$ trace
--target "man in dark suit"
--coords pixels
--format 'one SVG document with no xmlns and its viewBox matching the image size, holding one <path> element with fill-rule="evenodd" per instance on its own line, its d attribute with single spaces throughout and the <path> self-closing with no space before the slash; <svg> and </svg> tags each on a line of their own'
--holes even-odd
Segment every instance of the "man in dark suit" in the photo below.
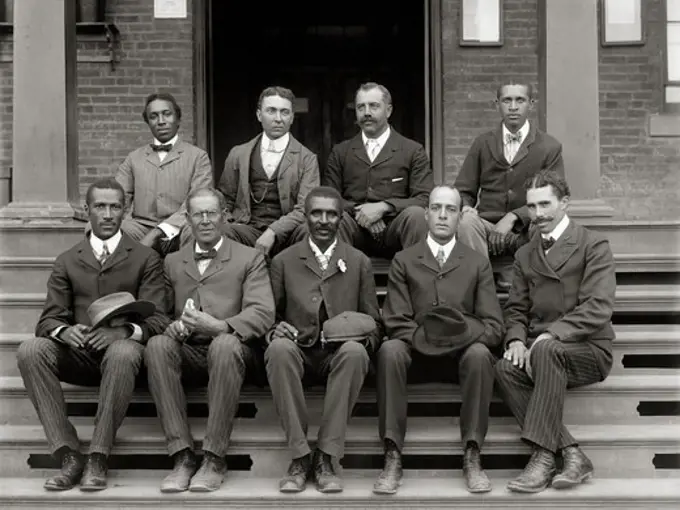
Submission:
<svg viewBox="0 0 680 510">
<path fill-rule="evenodd" d="M 295 97 L 292 90 L 274 85 L 263 90 L 259 98 L 256 114 L 264 131 L 248 142 L 233 148 L 227 157 L 224 170 L 220 180 L 219 189 L 225 195 L 230 222 L 225 232 L 228 237 L 248 246 L 253 246 L 267 255 L 274 255 L 287 246 L 297 241 L 294 235 L 295 229 L 304 223 L 304 203 L 307 193 L 319 184 L 319 171 L 317 157 L 289 133 L 294 117 L 294 107 Z"/>
<path fill-rule="evenodd" d="M 225 460 L 241 387 L 245 379 L 260 383 L 264 382 L 263 349 L 262 338 L 274 322 L 275 312 L 270 280 L 262 253 L 223 237 L 222 232 L 226 218 L 222 196 L 216 189 L 209 188 L 192 191 L 187 200 L 187 219 L 196 242 L 167 257 L 165 263 L 167 293 L 175 319 L 162 334 L 151 338 L 144 353 L 150 388 L 167 439 L 169 452 L 174 460 L 174 469 L 161 483 L 161 492 L 178 492 L 187 490 L 205 492 L 217 490 L 223 481 L 227 468 Z M 204 456 L 198 472 L 188 420 L 186 400 L 183 383 L 193 386 L 207 386 L 209 412 L 203 446 Z"/>
<path fill-rule="evenodd" d="M 379 416 L 379 432 L 385 448 L 385 465 L 374 487 L 374 493 L 391 494 L 396 492 L 402 477 L 401 454 L 406 432 L 407 410 L 407 373 L 413 362 L 414 372 L 443 373 L 450 377 L 452 366 L 454 379 L 460 383 L 462 398 L 460 422 L 464 458 L 463 471 L 469 492 L 488 492 L 492 488 L 481 466 L 480 452 L 488 427 L 488 417 L 493 388 L 493 367 L 495 358 L 492 352 L 501 343 L 502 327 L 502 314 L 495 290 L 491 268 L 488 260 L 457 240 L 455 234 L 460 213 L 461 198 L 458 191 L 447 186 L 438 186 L 430 194 L 427 221 L 430 230 L 427 239 L 397 254 L 390 267 L 383 317 L 388 339 L 380 347 L 377 358 L 377 381 Z M 453 339 L 455 323 L 464 322 L 460 338 Z M 439 328 L 443 331 L 442 338 L 435 338 L 434 330 Z M 446 317 L 456 319 L 447 322 Z"/>
<path fill-rule="evenodd" d="M 311 191 L 306 198 L 305 211 L 310 236 L 282 252 L 273 259 L 271 266 L 272 285 L 276 304 L 278 322 L 268 337 L 270 342 L 265 354 L 266 369 L 275 404 L 293 457 L 286 476 L 279 482 L 282 493 L 304 491 L 308 477 L 314 476 L 319 492 L 338 492 L 342 490 L 342 480 L 336 474 L 332 460 L 343 457 L 346 426 L 369 368 L 369 355 L 377 346 L 381 338 L 380 316 L 371 264 L 367 256 L 337 238 L 336 234 L 342 211 L 342 198 L 334 188 L 320 187 Z M 338 345 L 324 342 L 322 331 L 327 320 L 349 311 L 359 312 L 373 318 L 377 325 L 359 341 L 348 341 Z M 303 390 L 303 379 L 305 375 L 317 382 L 326 380 L 326 393 L 321 426 L 318 435 L 317 448 L 313 456 L 307 440 L 308 419 Z"/>
<path fill-rule="evenodd" d="M 507 485 L 510 490 L 518 492 L 539 492 L 550 484 L 557 489 L 577 485 L 592 476 L 593 466 L 563 424 L 563 412 L 566 390 L 600 381 L 608 375 L 612 364 L 611 345 L 615 335 L 611 324 L 616 288 L 615 265 L 608 241 L 601 236 L 573 223 L 565 213 L 569 198 L 569 188 L 563 177 L 553 171 L 542 171 L 529 179 L 526 185 L 528 211 L 538 230 L 529 243 L 518 250 L 515 257 L 513 283 L 505 309 L 505 355 L 496 366 L 496 378 L 504 400 L 522 427 L 522 440 L 532 446 L 533 454 L 523 473 Z M 555 458 L 558 453 L 563 457 L 563 469 L 555 476 Z"/>
<path fill-rule="evenodd" d="M 35 331 L 36 337 L 21 343 L 17 355 L 18 366 L 29 396 L 44 427 L 51 452 L 62 461 L 61 473 L 46 480 L 45 488 L 49 490 L 68 490 L 80 481 L 82 490 L 100 490 L 106 488 L 107 460 L 118 428 L 124 419 L 142 360 L 143 346 L 149 337 L 162 332 L 168 323 L 165 313 L 165 292 L 160 258 L 154 251 L 134 241 L 120 230 L 125 201 L 124 191 L 114 179 L 105 179 L 93 183 L 87 190 L 85 207 L 91 224 L 90 236 L 58 257 L 48 282 L 45 305 Z M 59 381 L 92 386 L 100 385 L 99 401 L 89 456 L 85 465 L 79 450 L 80 445 L 75 429 L 68 419 L 65 401 Z M 141 322 L 93 327 L 87 308 L 99 298 L 118 292 L 127 292 L 138 299 L 155 304 L 156 312 Z"/>
<path fill-rule="evenodd" d="M 190 230 L 185 222 L 186 198 L 191 191 L 213 185 L 213 175 L 210 160 L 205 151 L 181 139 L 178 134 L 181 118 L 181 110 L 174 97 L 167 93 L 153 93 L 147 97 L 142 115 L 153 136 L 153 142 L 143 146 L 130 153 L 119 167 L 115 177 L 125 190 L 127 203 L 131 213 L 123 220 L 122 229 L 129 236 L 147 246 L 156 248 L 162 255 L 175 251 L 180 246 L 191 242 Z"/>
<path fill-rule="evenodd" d="M 427 205 L 428 195 L 434 185 L 432 172 L 427 155 L 422 145 L 399 134 L 388 124 L 392 111 L 392 98 L 386 87 L 376 83 L 367 83 L 360 86 L 355 97 L 355 105 L 357 121 L 361 128 L 361 133 L 333 147 L 329 157 L 324 182 L 339 191 L 345 200 L 345 212 L 340 223 L 338 234 L 340 239 L 372 255 L 389 256 L 424 239 L 427 234 L 427 227 L 424 217 L 424 209 Z"/>
<path fill-rule="evenodd" d="M 466 157 L 454 185 L 461 193 L 463 204 L 458 236 L 461 241 L 485 256 L 513 254 L 517 247 L 528 240 L 529 218 L 523 186 L 525 180 L 542 169 L 552 169 L 563 174 L 562 146 L 556 139 L 538 129 L 535 124 L 526 118 L 534 106 L 534 91 L 532 85 L 511 83 L 500 86 L 497 92 L 496 103 L 502 119 L 495 129 L 479 135 L 474 141 Z M 510 284 L 504 280 L 504 288 Z"/>
</svg>

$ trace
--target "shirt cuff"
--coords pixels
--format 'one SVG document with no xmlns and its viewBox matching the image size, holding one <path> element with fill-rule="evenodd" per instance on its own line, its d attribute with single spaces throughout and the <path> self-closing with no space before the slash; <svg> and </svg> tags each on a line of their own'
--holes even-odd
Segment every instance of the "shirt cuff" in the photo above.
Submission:
<svg viewBox="0 0 680 510">
<path fill-rule="evenodd" d="M 142 340 L 143 338 L 143 333 L 141 328 L 139 325 L 132 323 L 126 323 L 133 328 L 133 332 L 129 339 L 138 342 Z"/>
<path fill-rule="evenodd" d="M 171 240 L 179 234 L 180 229 L 168 223 L 163 222 L 157 225 L 158 229 L 162 230 L 166 237 L 165 236 L 164 240 Z"/>
<path fill-rule="evenodd" d="M 60 340 L 59 335 L 63 330 L 67 328 L 67 326 L 57 326 L 50 334 L 50 337 L 56 340 Z"/>
</svg>

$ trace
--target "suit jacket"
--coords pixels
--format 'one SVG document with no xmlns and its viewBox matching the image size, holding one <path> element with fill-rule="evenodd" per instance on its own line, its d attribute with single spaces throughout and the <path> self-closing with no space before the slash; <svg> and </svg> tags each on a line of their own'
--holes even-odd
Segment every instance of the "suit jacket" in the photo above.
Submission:
<svg viewBox="0 0 680 510">
<path fill-rule="evenodd" d="M 121 241 L 102 267 L 95 257 L 88 239 L 83 240 L 70 249 L 58 256 L 47 284 L 47 295 L 43 311 L 36 327 L 35 334 L 39 337 L 48 337 L 54 329 L 60 326 L 69 326 L 77 324 L 91 325 L 87 312 L 89 305 L 97 299 L 112 293 L 128 291 L 137 299 L 152 301 L 156 306 L 156 312 L 140 324 L 144 342 L 154 335 L 162 333 L 169 323 L 166 312 L 166 298 L 160 257 L 155 251 L 136 242 L 123 233 Z"/>
<path fill-rule="evenodd" d="M 319 322 L 320 306 L 323 300 L 329 319 L 345 311 L 355 311 L 367 314 L 374 318 L 378 326 L 369 340 L 370 347 L 375 349 L 382 338 L 382 325 L 370 259 L 360 251 L 341 241 L 337 245 L 325 274 L 321 270 L 307 238 L 283 251 L 273 258 L 270 271 L 278 321 L 284 321 L 294 326 L 298 331 L 298 344 L 303 347 L 310 347 L 319 340 L 322 326 Z M 342 273 L 338 264 L 339 259 L 345 261 L 346 271 Z"/>
<path fill-rule="evenodd" d="M 334 146 L 329 157 L 324 179 L 326 184 L 338 190 L 345 200 L 345 209 L 353 215 L 355 205 L 371 202 L 385 201 L 394 207 L 396 215 L 409 206 L 427 207 L 430 193 L 434 186 L 433 176 L 428 157 L 422 145 L 401 135 L 392 128 L 390 135 L 380 152 L 371 164 L 363 142 L 361 133 Z"/>
<path fill-rule="evenodd" d="M 186 299 L 191 298 L 196 302 L 196 307 L 218 319 L 226 321 L 243 341 L 260 340 L 274 322 L 275 312 L 270 280 L 264 257 L 259 251 L 223 237 L 223 242 L 215 258 L 210 263 L 202 275 L 198 270 L 194 257 L 195 247 L 193 243 L 186 245 L 178 251 L 167 256 L 165 260 L 165 280 L 170 309 L 174 318 L 178 319 L 182 314 Z"/>
<path fill-rule="evenodd" d="M 485 219 L 494 223 L 500 220 L 506 213 L 511 212 L 516 214 L 524 227 L 528 226 L 530 221 L 526 204 L 526 193 L 523 182 L 543 169 L 552 169 L 564 176 L 564 166 L 562 156 L 562 146 L 556 139 L 536 128 L 534 122 L 530 122 L 529 133 L 523 141 L 511 164 L 505 158 L 501 123 L 495 129 L 482 134 L 475 139 L 466 157 L 454 184 L 461 194 L 464 206 L 477 207 L 480 216 Z"/>
<path fill-rule="evenodd" d="M 139 222 L 152 227 L 163 221 L 180 229 L 185 223 L 186 199 L 190 192 L 194 190 L 213 186 L 213 176 L 211 164 L 207 153 L 203 150 L 179 139 L 162 162 L 148 144 L 130 153 L 119 167 L 115 178 L 122 186 L 126 194 L 126 202 L 128 206 L 132 205 L 131 216 Z"/>
<path fill-rule="evenodd" d="M 297 226 L 305 221 L 304 204 L 307 193 L 320 184 L 318 161 L 315 155 L 290 134 L 290 139 L 280 163 L 278 171 L 277 187 L 283 216 L 269 226 L 280 240 L 286 241 Z M 250 160 L 252 152 L 261 138 L 261 134 L 248 142 L 232 148 L 227 157 L 219 185 L 220 190 L 226 198 L 227 209 L 235 222 L 247 224 L 251 219 L 250 198 Z"/>
<path fill-rule="evenodd" d="M 491 348 L 499 346 L 502 339 L 503 326 L 501 309 L 496 293 L 491 266 L 487 259 L 458 240 L 441 270 L 426 241 L 426 239 L 398 253 L 392 262 L 388 275 L 387 294 L 383 309 L 383 315 L 387 336 L 394 339 L 399 339 L 410 345 L 415 331 L 418 326 L 415 320 L 416 316 L 437 306 L 448 306 L 475 316 L 483 325 L 484 333 L 478 340 Z"/>
<path fill-rule="evenodd" d="M 515 255 L 513 284 L 504 310 L 506 327 L 505 344 L 518 339 L 528 345 L 541 333 L 548 332 L 563 342 L 589 342 L 611 355 L 611 345 L 615 336 L 611 321 L 615 300 L 616 285 L 615 264 L 608 242 L 603 236 L 577 225 L 570 219 L 568 227 L 546 255 L 541 246 L 541 237 L 538 231 L 529 243 L 520 248 Z"/>
</svg>

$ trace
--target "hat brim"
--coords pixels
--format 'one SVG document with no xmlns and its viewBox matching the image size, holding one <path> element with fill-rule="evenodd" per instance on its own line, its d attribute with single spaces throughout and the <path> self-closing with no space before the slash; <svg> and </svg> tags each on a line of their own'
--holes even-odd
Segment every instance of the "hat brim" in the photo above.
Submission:
<svg viewBox="0 0 680 510">
<path fill-rule="evenodd" d="M 155 304 L 149 301 L 139 300 L 127 304 L 115 309 L 100 319 L 90 327 L 93 329 L 114 318 L 126 315 L 133 316 L 138 320 L 143 320 L 155 313 L 156 309 Z"/>
<path fill-rule="evenodd" d="M 438 356 L 452 354 L 467 347 L 478 339 L 484 332 L 484 327 L 482 322 L 475 317 L 463 314 L 467 325 L 467 332 L 463 335 L 455 335 L 451 336 L 449 345 L 436 345 L 427 341 L 424 325 L 420 324 L 414 333 L 412 340 L 412 348 L 422 354 L 430 356 Z"/>
</svg>

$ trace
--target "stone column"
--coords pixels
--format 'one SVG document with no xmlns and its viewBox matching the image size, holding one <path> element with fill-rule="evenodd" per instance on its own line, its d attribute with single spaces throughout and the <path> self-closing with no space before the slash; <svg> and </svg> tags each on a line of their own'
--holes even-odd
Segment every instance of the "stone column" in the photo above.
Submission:
<svg viewBox="0 0 680 510">
<path fill-rule="evenodd" d="M 562 142 L 566 176 L 572 192 L 570 215 L 584 217 L 603 217 L 612 216 L 614 211 L 601 199 L 596 198 L 600 179 L 598 53 L 599 47 L 597 2 L 593 0 L 539 0 L 539 53 L 540 113 L 542 128 Z"/>
<path fill-rule="evenodd" d="M 77 142 L 76 39 L 76 3 L 72 0 L 23 0 L 14 2 L 13 108 L 13 149 L 12 202 L 0 211 L 0 218 L 12 219 L 50 218 L 63 220 L 82 215 L 77 212 L 79 200 Z"/>
</svg>

